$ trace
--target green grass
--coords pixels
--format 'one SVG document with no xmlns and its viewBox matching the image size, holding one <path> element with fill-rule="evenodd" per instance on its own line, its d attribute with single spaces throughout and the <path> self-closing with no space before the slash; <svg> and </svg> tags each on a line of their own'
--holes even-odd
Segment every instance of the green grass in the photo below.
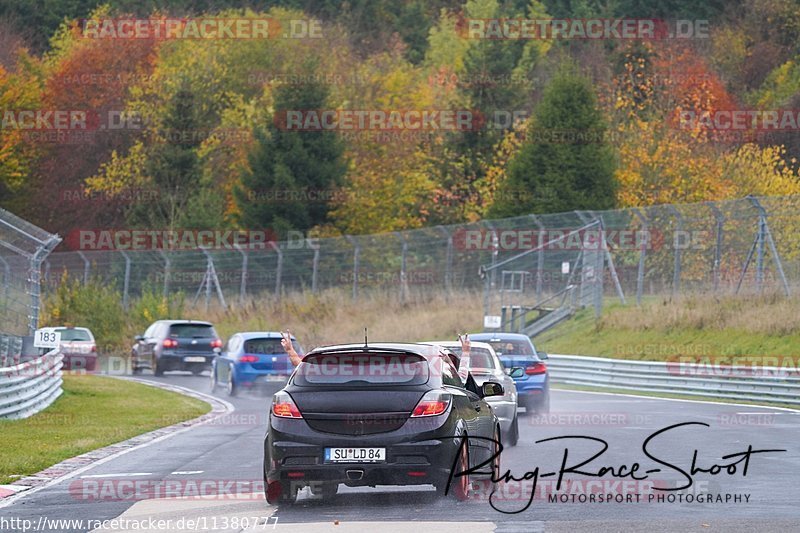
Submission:
<svg viewBox="0 0 800 533">
<path fill-rule="evenodd" d="M 582 310 L 574 318 L 563 323 L 535 339 L 538 347 L 549 353 L 585 355 L 640 360 L 666 360 L 672 357 L 693 356 L 702 359 L 710 356 L 723 363 L 733 356 L 759 357 L 766 356 L 789 356 L 795 361 L 800 354 L 800 328 L 796 327 L 798 304 L 791 301 L 777 301 L 771 298 L 731 299 L 718 300 L 697 298 L 673 301 L 652 299 L 643 303 L 641 309 L 630 303 L 626 306 L 616 303 L 606 306 L 600 320 L 595 320 L 592 308 Z"/>
<path fill-rule="evenodd" d="M 46 410 L 24 420 L 0 420 L 0 484 L 8 483 L 23 475 L 30 475 L 68 458 L 162 427 L 197 417 L 209 411 L 211 406 L 201 401 L 172 392 L 137 383 L 99 376 L 72 376 L 64 375 L 64 393 Z"/>
</svg>

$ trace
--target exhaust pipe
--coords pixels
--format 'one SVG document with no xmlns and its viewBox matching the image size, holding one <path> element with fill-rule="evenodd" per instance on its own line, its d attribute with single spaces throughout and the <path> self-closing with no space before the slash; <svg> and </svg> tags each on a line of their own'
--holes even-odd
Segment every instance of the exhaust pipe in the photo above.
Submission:
<svg viewBox="0 0 800 533">
<path fill-rule="evenodd" d="M 364 470 L 358 469 L 353 469 L 349 470 L 346 470 L 346 475 L 348 480 L 353 481 L 357 481 L 362 479 L 364 474 Z"/>
</svg>

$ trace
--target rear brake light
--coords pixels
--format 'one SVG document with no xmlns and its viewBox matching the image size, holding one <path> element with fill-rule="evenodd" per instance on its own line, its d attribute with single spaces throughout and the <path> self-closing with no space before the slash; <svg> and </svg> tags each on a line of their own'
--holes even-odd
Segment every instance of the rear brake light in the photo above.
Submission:
<svg viewBox="0 0 800 533">
<path fill-rule="evenodd" d="M 542 374 L 546 373 L 547 369 L 545 363 L 538 362 L 533 365 L 525 368 L 525 375 L 535 375 Z"/>
<path fill-rule="evenodd" d="M 178 346 L 178 342 L 177 341 L 173 339 L 168 338 L 163 341 L 163 347 L 166 348 L 174 348 Z"/>
<path fill-rule="evenodd" d="M 211 347 L 214 348 L 221 348 L 223 344 L 222 340 L 217 338 L 211 341 Z"/>
<path fill-rule="evenodd" d="M 302 416 L 296 405 L 289 394 L 285 392 L 279 392 L 273 396 L 272 413 L 275 416 L 285 418 L 302 418 Z"/>
<path fill-rule="evenodd" d="M 248 363 L 254 363 L 258 361 L 258 357 L 254 355 L 244 355 L 239 358 L 240 363 L 241 362 Z"/>
<path fill-rule="evenodd" d="M 449 405 L 451 397 L 450 394 L 436 391 L 430 391 L 423 396 L 412 412 L 411 417 L 422 417 L 439 415 L 445 412 Z"/>
<path fill-rule="evenodd" d="M 96 353 L 97 349 L 96 351 L 96 345 L 92 345 L 90 348 L 90 353 Z"/>
</svg>

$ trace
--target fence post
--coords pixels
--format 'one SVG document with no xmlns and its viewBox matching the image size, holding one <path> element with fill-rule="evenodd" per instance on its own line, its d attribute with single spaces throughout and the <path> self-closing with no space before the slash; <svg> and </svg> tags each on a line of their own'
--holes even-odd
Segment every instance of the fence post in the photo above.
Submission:
<svg viewBox="0 0 800 533">
<path fill-rule="evenodd" d="M 637 306 L 641 306 L 643 288 L 645 264 L 646 253 L 650 240 L 648 220 L 637 208 L 632 208 L 632 211 L 641 222 L 643 230 L 642 233 L 643 237 L 641 240 L 637 276 L 637 294 L 636 296 Z"/>
<path fill-rule="evenodd" d="M 541 300 L 543 285 L 544 252 L 543 245 L 545 241 L 545 227 L 536 215 L 529 215 L 539 229 L 537 246 L 541 247 L 537 252 L 537 259 L 536 290 L 536 304 L 538 305 Z"/>
<path fill-rule="evenodd" d="M 316 294 L 318 291 L 318 273 L 320 250 L 320 245 L 318 244 L 313 247 L 314 251 L 312 267 L 312 293 Z M 310 240 L 306 239 L 310 247 L 311 245 Z"/>
<path fill-rule="evenodd" d="M 712 202 L 706 202 L 712 211 L 714 215 L 716 223 L 715 236 L 716 238 L 714 254 L 714 262 L 712 267 L 713 283 L 714 292 L 717 293 L 719 286 L 721 262 L 721 255 L 723 240 L 723 236 L 725 217 L 719 208 Z"/>
<path fill-rule="evenodd" d="M 358 297 L 358 284 L 359 266 L 360 244 L 354 237 L 349 235 L 345 235 L 345 238 L 354 246 L 353 261 L 353 277 L 352 298 L 355 302 Z"/>
<path fill-rule="evenodd" d="M 243 303 L 246 297 L 246 292 L 248 272 L 248 255 L 241 247 L 238 243 L 234 243 L 234 248 L 241 254 L 242 258 L 241 276 L 240 291 L 240 301 Z"/>
<path fill-rule="evenodd" d="M 673 296 L 677 296 L 680 289 L 681 267 L 681 248 L 678 243 L 678 232 L 683 232 L 683 217 L 672 204 L 667 207 L 674 215 L 676 219 L 676 229 L 673 233 L 674 262 L 673 275 Z"/>
<path fill-rule="evenodd" d="M 400 294 L 401 302 L 405 302 L 407 297 L 407 257 L 408 245 L 405 233 L 394 232 L 394 234 L 398 236 L 402 239 L 400 272 Z"/>
<path fill-rule="evenodd" d="M 9 263 L 0 255 L 0 262 L 2 262 L 4 266 L 3 283 L 3 304 L 2 306 L 3 310 L 6 310 L 8 306 L 10 275 L 11 275 Z"/>
<path fill-rule="evenodd" d="M 169 279 L 171 272 L 171 262 L 169 258 L 162 249 L 158 249 L 159 253 L 164 260 L 164 275 L 163 294 L 164 298 L 168 298 L 169 284 Z"/>
<path fill-rule="evenodd" d="M 120 250 L 125 260 L 125 268 L 123 284 L 123 308 L 127 310 L 129 302 L 129 294 L 130 272 L 131 261 L 129 255 L 124 250 Z"/>
<path fill-rule="evenodd" d="M 759 210 L 759 225 L 758 244 L 760 248 L 759 253 L 759 269 L 760 273 L 758 287 L 759 293 L 761 290 L 761 282 L 763 282 L 763 248 L 765 240 L 769 244 L 775 264 L 782 282 L 786 296 L 790 296 L 790 291 L 781 260 L 768 225 L 766 210 L 756 197 L 751 195 L 746 198 Z"/>
<path fill-rule="evenodd" d="M 269 241 L 270 246 L 274 249 L 277 255 L 276 275 L 275 292 L 276 297 L 280 300 L 281 294 L 281 283 L 283 263 L 283 253 L 278 244 L 273 241 Z"/>
<path fill-rule="evenodd" d="M 443 226 L 435 226 L 439 231 L 445 235 L 447 244 L 446 249 L 444 280 L 445 289 L 448 294 L 452 292 L 452 272 L 453 250 L 453 238 L 448 229 Z"/>
<path fill-rule="evenodd" d="M 90 264 L 89 260 L 85 256 L 84 252 L 78 250 L 78 254 L 84 262 L 83 285 L 87 285 L 89 280 Z"/>
<path fill-rule="evenodd" d="M 34 335 L 35 331 L 38 327 L 38 316 L 40 308 L 41 286 L 41 265 L 45 258 L 50 252 L 62 239 L 56 235 L 52 235 L 49 239 L 39 245 L 34 253 L 30 258 L 30 265 L 28 281 L 29 282 L 30 308 L 30 312 L 28 324 L 29 335 Z"/>
</svg>

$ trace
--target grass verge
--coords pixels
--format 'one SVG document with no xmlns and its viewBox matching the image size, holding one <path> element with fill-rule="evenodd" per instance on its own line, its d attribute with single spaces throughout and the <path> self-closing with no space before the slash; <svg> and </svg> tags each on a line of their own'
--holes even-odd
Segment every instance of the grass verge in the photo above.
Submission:
<svg viewBox="0 0 800 533">
<path fill-rule="evenodd" d="M 211 406 L 201 401 L 172 392 L 145 385 L 105 377 L 64 375 L 64 393 L 46 410 L 24 420 L 0 420 L 0 432 L 2 443 L 0 447 L 0 484 L 8 483 L 22 476 L 32 474 L 68 458 L 162 427 L 197 417 L 209 411 Z"/>
<path fill-rule="evenodd" d="M 674 357 L 695 357 L 701 360 L 710 357 L 721 363 L 731 362 L 738 357 L 762 358 L 767 365 L 767 358 L 790 357 L 796 361 L 800 353 L 800 301 L 786 299 L 775 296 L 736 298 L 697 297 L 674 299 L 651 299 L 639 307 L 630 303 L 626 306 L 614 303 L 604 308 L 602 317 L 596 321 L 592 309 L 583 309 L 572 319 L 537 337 L 537 346 L 550 353 L 586 355 L 626 359 L 659 361 Z"/>
</svg>

